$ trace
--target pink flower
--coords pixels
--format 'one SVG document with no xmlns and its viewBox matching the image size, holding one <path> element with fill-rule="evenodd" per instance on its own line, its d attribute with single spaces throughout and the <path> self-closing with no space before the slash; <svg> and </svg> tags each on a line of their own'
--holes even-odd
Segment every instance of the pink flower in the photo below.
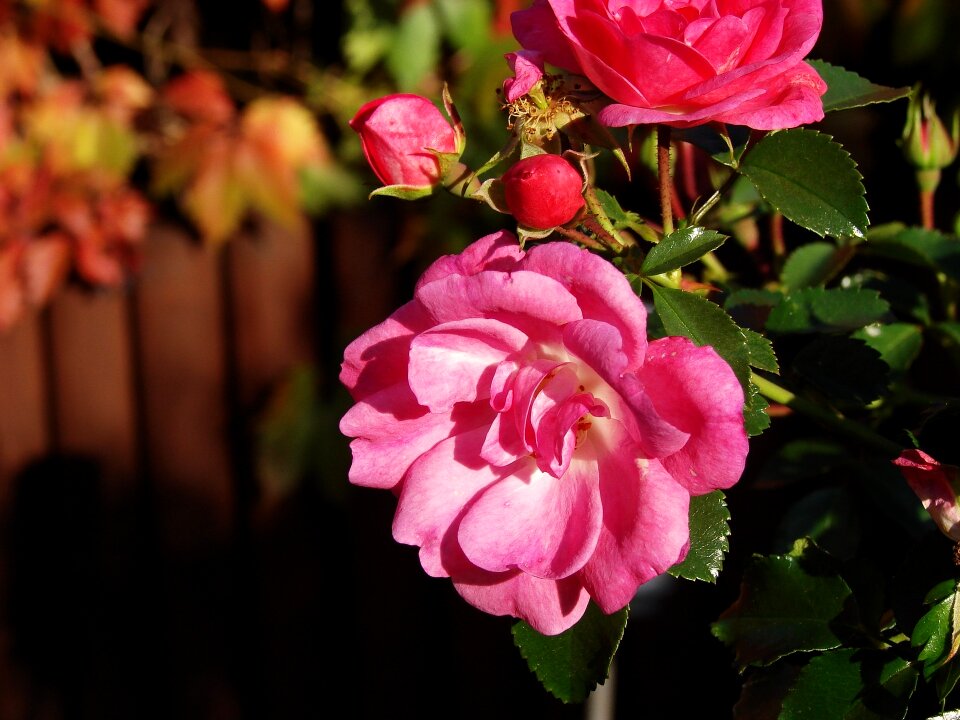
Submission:
<svg viewBox="0 0 960 720">
<path fill-rule="evenodd" d="M 340 430 L 353 439 L 352 483 L 391 490 L 399 497 L 392 533 L 398 542 L 420 546 L 420 562 L 429 575 L 449 578 L 466 601 L 491 614 L 521 617 L 542 633 L 557 634 L 575 624 L 592 598 L 607 614 L 627 605 L 640 584 L 665 571 L 687 555 L 689 497 L 735 484 L 743 469 L 747 448 L 742 416 L 743 392 L 728 365 L 712 350 L 675 336 L 647 343 L 644 307 L 622 274 L 608 261 L 568 243 L 546 243 L 524 253 L 511 233 L 501 232 L 480 239 L 458 255 L 443 257 L 429 267 L 416 286 L 414 299 L 347 347 L 340 377 L 357 403 L 341 420 Z"/>
<path fill-rule="evenodd" d="M 411 94 L 395 94 L 371 101 L 361 107 L 349 124 L 359 134 L 366 159 L 377 176 L 386 186 L 403 186 L 413 188 L 430 188 L 438 184 L 442 178 L 442 168 L 437 153 L 459 154 L 461 150 L 455 129 L 434 104 L 426 98 Z"/>
<path fill-rule="evenodd" d="M 553 154 L 540 154 L 522 158 L 501 177 L 506 205 L 520 224 L 535 229 L 549 229 L 569 222 L 585 204 L 582 193 L 584 180 L 574 167 L 561 156 Z"/>
<path fill-rule="evenodd" d="M 929 455 L 918 449 L 903 450 L 897 459 L 893 460 L 909 484 L 941 531 L 955 542 L 960 542 L 960 507 L 958 507 L 958 489 L 960 489 L 960 469 L 952 465 L 942 465 Z"/>
<path fill-rule="evenodd" d="M 504 56 L 514 76 L 503 81 L 503 91 L 505 99 L 511 103 L 529 92 L 543 76 L 543 59 L 541 53 L 523 50 L 508 53 Z"/>
<path fill-rule="evenodd" d="M 609 126 L 656 123 L 684 128 L 716 121 L 766 130 L 793 127 L 823 118 L 821 97 L 827 86 L 803 59 L 814 45 L 822 25 L 822 0 L 565 0 L 537 0 L 531 8 L 512 14 L 513 33 L 525 49 L 542 52 L 546 62 L 585 76 L 615 102 L 601 111 L 599 120 Z"/>
</svg>

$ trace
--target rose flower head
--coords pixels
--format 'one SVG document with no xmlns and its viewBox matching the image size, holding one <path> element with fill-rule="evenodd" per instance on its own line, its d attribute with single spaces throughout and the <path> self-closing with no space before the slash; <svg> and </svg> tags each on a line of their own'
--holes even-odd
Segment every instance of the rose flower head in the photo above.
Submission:
<svg viewBox="0 0 960 720">
<path fill-rule="evenodd" d="M 392 532 L 398 542 L 419 546 L 420 563 L 429 575 L 449 578 L 465 600 L 487 613 L 519 617 L 544 634 L 558 634 L 577 622 L 591 599 L 607 614 L 627 606 L 639 586 L 684 559 L 689 547 L 689 498 L 735 484 L 743 469 L 748 447 L 742 412 L 744 395 L 731 369 L 712 349 L 675 336 L 647 342 L 645 307 L 620 271 L 605 259 L 568 243 L 544 243 L 524 252 L 510 232 L 499 232 L 476 241 L 460 254 L 438 259 L 420 278 L 412 300 L 347 347 L 340 377 L 356 403 L 341 420 L 340 430 L 352 439 L 351 483 L 390 490 L 399 497 Z"/>
<path fill-rule="evenodd" d="M 823 116 L 821 97 L 827 86 L 804 58 L 815 45 L 822 23 L 822 0 L 618 0 L 536 0 L 532 7 L 512 14 L 513 33 L 524 49 L 541 53 L 547 63 L 586 77 L 614 102 L 600 111 L 599 120 L 610 127 L 656 123 L 679 127 L 689 127 L 715 121 L 765 130 L 782 129 L 820 120 Z"/>
<path fill-rule="evenodd" d="M 583 178 L 577 170 L 562 157 L 554 154 L 539 154 L 520 159 L 502 177 L 504 196 L 507 207 L 520 224 L 535 229 L 547 229 L 562 225 L 572 220 L 585 204 L 583 193 Z"/>
<path fill-rule="evenodd" d="M 960 504 L 958 504 L 958 490 L 960 490 L 960 468 L 952 465 L 943 465 L 926 453 L 916 448 L 902 451 L 900 456 L 893 461 L 938 527 L 944 534 L 955 542 L 960 543 Z"/>
<path fill-rule="evenodd" d="M 441 183 L 449 168 L 458 159 L 464 148 L 464 140 L 457 124 L 452 124 L 429 99 L 413 94 L 394 94 L 368 102 L 359 109 L 349 124 L 359 135 L 365 156 L 372 170 L 386 187 L 378 189 L 372 194 L 386 194 L 411 199 L 428 195 Z"/>
</svg>

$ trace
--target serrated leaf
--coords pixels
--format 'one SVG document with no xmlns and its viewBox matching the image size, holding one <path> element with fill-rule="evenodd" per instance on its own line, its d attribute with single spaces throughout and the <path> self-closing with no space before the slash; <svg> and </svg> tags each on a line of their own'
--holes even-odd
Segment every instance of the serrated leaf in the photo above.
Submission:
<svg viewBox="0 0 960 720">
<path fill-rule="evenodd" d="M 689 511 L 690 531 L 690 547 L 686 558 L 668 570 L 671 575 L 691 580 L 700 580 L 715 583 L 723 564 L 724 557 L 729 548 L 728 537 L 730 533 L 729 525 L 730 515 L 726 505 L 724 494 L 718 490 L 708 494 L 691 498 Z"/>
<path fill-rule="evenodd" d="M 830 651 L 812 659 L 801 671 L 794 685 L 785 698 L 778 720 L 893 720 L 904 718 L 909 700 L 916 686 L 917 673 L 910 663 L 894 653 L 843 648 Z"/>
<path fill-rule="evenodd" d="M 581 620 L 567 631 L 555 636 L 544 636 L 522 621 L 515 624 L 512 630 L 514 641 L 523 656 L 546 690 L 564 702 L 582 702 L 596 686 L 607 678 L 611 662 L 622 638 L 628 618 L 628 607 L 607 616 L 591 602 Z"/>
<path fill-rule="evenodd" d="M 600 204 L 603 211 L 616 229 L 621 230 L 642 222 L 640 216 L 634 212 L 624 210 L 614 196 L 607 192 L 599 188 L 594 188 L 593 192 Z"/>
<path fill-rule="evenodd" d="M 870 241 L 863 248 L 869 254 L 884 257 L 941 272 L 955 280 L 960 280 L 960 240 L 954 236 L 946 235 L 938 231 L 919 228 L 907 228 L 894 233 L 885 233 L 875 238 L 871 235 Z"/>
<path fill-rule="evenodd" d="M 856 620 L 851 614 L 856 606 L 850 588 L 844 580 L 832 570 L 812 543 L 800 542 L 789 555 L 753 556 L 745 569 L 739 597 L 712 626 L 713 635 L 734 649 L 737 663 L 742 667 L 749 665 L 765 665 L 792 653 L 834 649 L 844 644 L 840 634 L 845 626 L 854 625 Z"/>
<path fill-rule="evenodd" d="M 907 371 L 919 354 L 922 346 L 923 338 L 922 327 L 907 323 L 892 323 L 887 325 L 873 324 L 861 329 L 854 333 L 851 337 L 861 340 L 879 353 L 882 360 L 893 372 L 902 373 Z"/>
<path fill-rule="evenodd" d="M 848 152 L 829 136 L 809 129 L 793 129 L 770 134 L 763 138 L 741 161 L 738 171 L 749 178 L 766 201 L 791 221 L 822 236 L 864 238 L 869 224 L 862 177 Z"/>
<path fill-rule="evenodd" d="M 747 392 L 744 410 L 744 423 L 745 431 L 748 436 L 752 437 L 760 434 L 770 426 L 770 418 L 766 411 L 769 405 L 765 398 L 761 395 L 759 390 L 752 382 Z"/>
<path fill-rule="evenodd" d="M 807 288 L 790 294 L 772 309 L 767 319 L 766 330 L 776 333 L 798 333 L 822 330 L 854 330 L 882 320 L 889 311 L 889 305 L 876 291 L 857 288 Z"/>
<path fill-rule="evenodd" d="M 771 341 L 762 335 L 752 330 L 745 328 L 741 328 L 747 342 L 750 366 L 757 369 L 766 371 L 775 374 L 779 374 L 779 366 Z"/>
<path fill-rule="evenodd" d="M 749 387 L 750 372 L 749 367 L 750 356 L 745 335 L 728 314 L 716 304 L 694 294 L 651 284 L 656 310 L 668 335 L 688 337 L 700 346 L 710 345 L 730 365 L 745 390 Z"/>
<path fill-rule="evenodd" d="M 908 97 L 912 91 L 910 87 L 894 88 L 875 84 L 856 73 L 820 60 L 808 60 L 829 87 L 822 98 L 824 112 L 831 112 L 859 107 L 877 103 L 885 103 Z"/>
<path fill-rule="evenodd" d="M 440 50 L 441 28 L 433 3 L 417 3 L 408 5 L 400 18 L 385 60 L 388 69 L 395 80 L 399 91 L 414 91 L 419 88 L 422 82 L 438 65 Z"/>
<path fill-rule="evenodd" d="M 648 276 L 657 275 L 679 268 L 695 261 L 722 244 L 728 237 L 716 231 L 698 226 L 692 226 L 674 232 L 666 236 L 648 252 L 641 266 L 641 273 Z"/>
<path fill-rule="evenodd" d="M 796 354 L 791 367 L 796 374 L 819 389 L 824 395 L 834 401 L 841 402 L 866 404 L 876 399 L 885 391 L 888 384 L 888 367 L 881 359 L 879 353 L 860 340 L 834 335 L 822 335 L 817 337 Z"/>
<path fill-rule="evenodd" d="M 954 590 L 941 599 L 932 604 L 931 608 L 919 620 L 914 627 L 911 637 L 911 646 L 920 648 L 918 660 L 923 663 L 923 677 L 929 680 L 936 671 L 952 660 L 960 649 L 960 589 L 954 580 Z M 935 593 L 934 598 L 941 593 Z"/>
<path fill-rule="evenodd" d="M 836 271 L 839 254 L 845 251 L 831 243 L 821 242 L 812 242 L 799 247 L 789 255 L 784 265 L 781 275 L 781 281 L 788 292 L 808 287 L 823 285 Z"/>
</svg>

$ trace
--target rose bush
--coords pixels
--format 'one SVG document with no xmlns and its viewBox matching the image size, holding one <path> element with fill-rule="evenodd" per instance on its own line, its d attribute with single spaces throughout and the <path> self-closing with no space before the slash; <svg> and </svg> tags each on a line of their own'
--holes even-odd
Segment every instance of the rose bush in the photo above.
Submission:
<svg viewBox="0 0 960 720">
<path fill-rule="evenodd" d="M 547 63 L 585 76 L 615 102 L 602 110 L 599 119 L 608 126 L 655 123 L 684 128 L 715 121 L 768 130 L 793 127 L 823 118 L 821 98 L 827 87 L 813 68 L 803 61 L 817 40 L 822 24 L 822 0 L 569 0 L 536 0 L 532 7 L 512 14 L 513 33 L 524 49 L 541 52 Z"/>
<path fill-rule="evenodd" d="M 547 229 L 565 224 L 574 218 L 585 203 L 583 195 L 583 178 L 577 170 L 561 156 L 553 154 L 540 154 L 524 158 L 515 163 L 501 178 L 507 207 L 520 224 L 536 229 Z"/>
<path fill-rule="evenodd" d="M 430 190 L 442 180 L 443 168 L 437 153 L 458 155 L 463 151 L 455 129 L 434 104 L 426 98 L 411 94 L 393 94 L 368 102 L 361 107 L 349 123 L 351 128 L 358 133 L 368 163 L 381 182 L 388 186 L 400 186 Z"/>
<path fill-rule="evenodd" d="M 419 546 L 421 566 L 432 576 L 449 577 L 464 599 L 488 613 L 520 617 L 544 634 L 557 634 L 579 620 L 591 598 L 608 614 L 626 606 L 639 586 L 684 558 L 689 545 L 688 510 L 690 497 L 735 484 L 743 470 L 747 449 L 742 412 L 744 395 L 730 367 L 711 349 L 674 336 L 647 343 L 645 308 L 620 271 L 601 257 L 567 243 L 546 243 L 524 253 L 511 233 L 502 232 L 480 239 L 458 255 L 441 258 L 418 281 L 413 300 L 348 346 L 340 375 L 356 403 L 341 420 L 341 431 L 353 439 L 350 481 L 358 485 L 392 490 L 399 498 L 392 530 L 396 541 Z"/>
</svg>

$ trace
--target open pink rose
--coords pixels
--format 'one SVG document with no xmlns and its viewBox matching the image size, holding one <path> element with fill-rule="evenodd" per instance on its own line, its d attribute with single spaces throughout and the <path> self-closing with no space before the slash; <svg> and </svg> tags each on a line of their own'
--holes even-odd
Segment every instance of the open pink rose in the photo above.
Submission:
<svg viewBox="0 0 960 720">
<path fill-rule="evenodd" d="M 450 577 L 464 599 L 488 613 L 520 617 L 544 634 L 562 633 L 580 618 L 591 598 L 608 614 L 626 606 L 640 585 L 685 558 L 689 543 L 688 508 L 691 496 L 734 485 L 743 470 L 747 448 L 742 415 L 744 396 L 731 368 L 712 350 L 675 336 L 647 343 L 644 307 L 622 274 L 608 261 L 568 243 L 547 243 L 522 252 L 513 234 L 502 232 L 479 239 L 462 253 L 435 261 L 418 282 L 413 300 L 348 346 L 340 377 L 357 403 L 341 420 L 341 431 L 353 439 L 350 479 L 354 484 L 392 490 L 400 497 L 392 529 L 397 541 L 419 546 L 422 566 L 431 576 Z"/>
<path fill-rule="evenodd" d="M 715 121 L 768 130 L 793 127 L 823 118 L 821 97 L 827 88 L 814 69 L 803 61 L 814 45 L 822 25 L 822 0 L 537 0 L 531 8 L 512 14 L 513 33 L 524 48 L 542 53 L 547 63 L 585 76 L 615 102 L 600 111 L 600 121 L 609 126 L 660 123 L 676 127 L 688 127 Z"/>
<path fill-rule="evenodd" d="M 349 124 L 359 135 L 365 155 L 372 170 L 385 185 L 418 188 L 429 188 L 438 184 L 442 178 L 441 165 L 436 153 L 459 153 L 457 134 L 451 124 L 429 99 L 413 94 L 394 94 L 368 102 L 360 108 Z"/>
<path fill-rule="evenodd" d="M 958 490 L 960 490 L 960 469 L 952 465 L 941 465 L 937 460 L 918 449 L 903 450 L 900 456 L 893 461 L 941 531 L 955 542 L 960 542 L 960 503 L 958 503 Z"/>
</svg>

